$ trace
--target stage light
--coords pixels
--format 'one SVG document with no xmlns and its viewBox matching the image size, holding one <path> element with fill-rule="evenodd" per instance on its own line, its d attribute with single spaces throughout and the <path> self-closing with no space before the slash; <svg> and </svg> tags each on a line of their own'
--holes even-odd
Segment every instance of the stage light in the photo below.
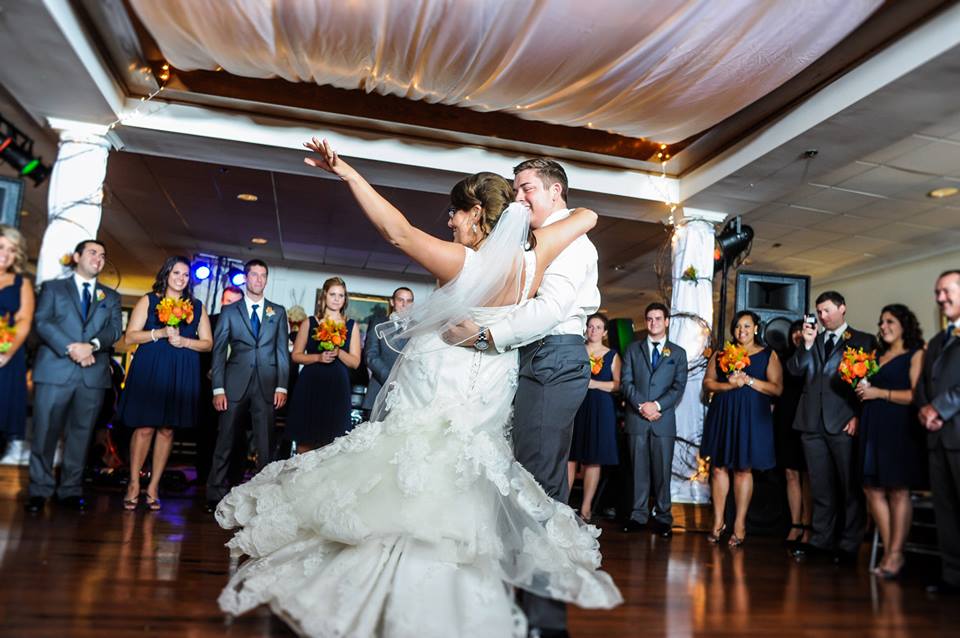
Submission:
<svg viewBox="0 0 960 638">
<path fill-rule="evenodd" d="M 751 244 L 754 236 L 754 231 L 750 226 L 742 225 L 739 216 L 729 222 L 722 232 L 716 235 L 716 248 L 714 254 L 714 273 L 718 272 L 733 264 L 737 257 L 747 251 Z"/>
<path fill-rule="evenodd" d="M 237 268 L 231 268 L 228 274 L 228 279 L 231 284 L 235 286 L 241 286 L 245 285 L 246 280 L 245 275 L 243 271 Z"/>
<path fill-rule="evenodd" d="M 203 262 L 199 262 L 193 265 L 193 275 L 195 280 L 199 281 L 203 281 L 209 278 L 212 272 L 210 267 L 207 263 Z"/>
<path fill-rule="evenodd" d="M 50 168 L 42 163 L 42 159 L 33 155 L 33 141 L 0 116 L 0 160 L 8 164 L 18 172 L 20 177 L 29 177 L 37 186 L 46 180 L 50 172 Z"/>
</svg>

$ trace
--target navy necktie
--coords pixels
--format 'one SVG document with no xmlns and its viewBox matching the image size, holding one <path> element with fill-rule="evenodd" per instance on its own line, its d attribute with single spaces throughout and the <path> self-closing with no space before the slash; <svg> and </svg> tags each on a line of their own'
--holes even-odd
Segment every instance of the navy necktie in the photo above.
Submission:
<svg viewBox="0 0 960 638">
<path fill-rule="evenodd" d="M 83 318 L 85 319 L 88 317 L 90 308 L 92 303 L 92 296 L 90 290 L 90 283 L 83 283 L 83 292 L 81 297 Z"/>
<path fill-rule="evenodd" d="M 254 304 L 252 307 L 252 312 L 250 320 L 251 328 L 255 337 L 255 338 L 259 338 L 261 323 L 258 313 L 259 304 Z"/>
<path fill-rule="evenodd" d="M 825 359 L 829 359 L 835 347 L 836 343 L 835 344 L 836 336 L 834 333 L 830 333 L 827 339 L 824 350 L 825 355 Z"/>
<path fill-rule="evenodd" d="M 658 365 L 661 358 L 661 354 L 659 348 L 660 344 L 657 342 L 653 342 L 653 349 L 651 357 L 652 363 L 652 367 L 655 369 Z"/>
</svg>

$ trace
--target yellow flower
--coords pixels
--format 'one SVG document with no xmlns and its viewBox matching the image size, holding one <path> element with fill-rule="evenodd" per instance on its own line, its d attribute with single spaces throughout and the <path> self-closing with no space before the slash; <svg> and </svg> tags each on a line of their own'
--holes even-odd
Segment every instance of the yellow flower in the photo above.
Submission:
<svg viewBox="0 0 960 638">
<path fill-rule="evenodd" d="M 852 335 L 849 331 L 845 331 L 842 336 L 843 339 L 845 340 L 849 340 L 852 336 Z"/>
<path fill-rule="evenodd" d="M 664 347 L 662 351 L 662 356 L 665 357 L 669 357 L 671 354 L 671 349 L 668 347 Z"/>
<path fill-rule="evenodd" d="M 106 297 L 104 291 L 98 288 L 96 292 L 96 298 L 98 302 L 103 301 Z"/>
</svg>

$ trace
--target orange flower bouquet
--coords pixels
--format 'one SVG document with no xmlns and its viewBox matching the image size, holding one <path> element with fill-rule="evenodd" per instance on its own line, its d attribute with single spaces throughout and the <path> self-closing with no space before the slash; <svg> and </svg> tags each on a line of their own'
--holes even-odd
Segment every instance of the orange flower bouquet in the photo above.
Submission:
<svg viewBox="0 0 960 638">
<path fill-rule="evenodd" d="M 589 357 L 591 373 L 593 375 L 599 374 L 602 369 L 603 365 L 603 357 L 597 357 L 590 355 Z"/>
<path fill-rule="evenodd" d="M 725 345 L 718 358 L 721 370 L 727 374 L 731 374 L 742 371 L 750 365 L 750 359 L 744 347 L 728 342 Z"/>
<path fill-rule="evenodd" d="M 12 321 L 11 316 L 8 314 L 0 317 L 0 354 L 5 354 L 11 350 L 13 346 L 13 342 L 16 335 L 16 325 Z"/>
<path fill-rule="evenodd" d="M 194 310 L 191 300 L 164 298 L 156 307 L 156 309 L 159 321 L 165 325 L 173 327 L 178 325 L 183 322 L 188 324 L 192 322 L 194 318 Z"/>
<path fill-rule="evenodd" d="M 866 353 L 862 348 L 856 349 L 848 346 L 845 350 L 838 368 L 841 378 L 855 388 L 860 381 L 869 377 L 875 374 L 879 371 L 879 365 L 876 360 L 876 352 Z"/>
<path fill-rule="evenodd" d="M 328 351 L 341 347 L 345 344 L 347 337 L 347 329 L 345 323 L 327 318 L 324 318 L 313 332 L 312 338 L 319 343 L 320 349 Z"/>
</svg>

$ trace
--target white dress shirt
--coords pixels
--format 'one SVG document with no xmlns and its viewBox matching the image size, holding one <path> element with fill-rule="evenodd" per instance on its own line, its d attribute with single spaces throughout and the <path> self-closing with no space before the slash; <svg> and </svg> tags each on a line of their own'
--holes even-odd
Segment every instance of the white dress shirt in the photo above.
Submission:
<svg viewBox="0 0 960 638">
<path fill-rule="evenodd" d="M 249 296 L 245 294 L 244 299 L 246 312 L 245 316 L 247 321 L 251 321 L 254 311 L 253 305 L 257 305 L 256 314 L 260 320 L 261 330 L 263 329 L 264 319 L 264 313 L 266 302 L 264 297 L 257 301 L 252 300 Z M 213 389 L 213 396 L 225 394 L 225 391 L 222 387 Z M 287 388 L 278 386 L 275 390 L 276 393 L 287 394 Z"/>
<path fill-rule="evenodd" d="M 545 336 L 560 335 L 584 335 L 587 317 L 598 310 L 601 299 L 598 287 L 597 250 L 585 234 L 573 241 L 546 269 L 536 296 L 514 310 L 508 317 L 486 328 L 499 352 L 523 346 Z M 553 212 L 542 225 L 547 226 L 570 215 L 572 209 L 565 209 Z"/>
<path fill-rule="evenodd" d="M 82 278 L 76 271 L 73 276 L 74 283 L 77 290 L 78 298 L 81 302 L 81 309 L 82 307 L 82 303 L 84 287 L 84 284 L 89 284 L 89 290 L 91 297 L 91 311 L 96 301 L 96 278 L 90 279 L 89 280 Z M 89 343 L 94 346 L 94 351 L 100 351 L 100 343 L 98 338 L 92 338 Z"/>
<path fill-rule="evenodd" d="M 824 344 L 826 345 L 828 342 L 831 334 L 835 336 L 834 343 L 834 348 L 840 344 L 843 339 L 843 335 L 849 328 L 848 324 L 845 321 L 842 325 L 835 330 L 826 330 L 824 334 Z"/>
</svg>

